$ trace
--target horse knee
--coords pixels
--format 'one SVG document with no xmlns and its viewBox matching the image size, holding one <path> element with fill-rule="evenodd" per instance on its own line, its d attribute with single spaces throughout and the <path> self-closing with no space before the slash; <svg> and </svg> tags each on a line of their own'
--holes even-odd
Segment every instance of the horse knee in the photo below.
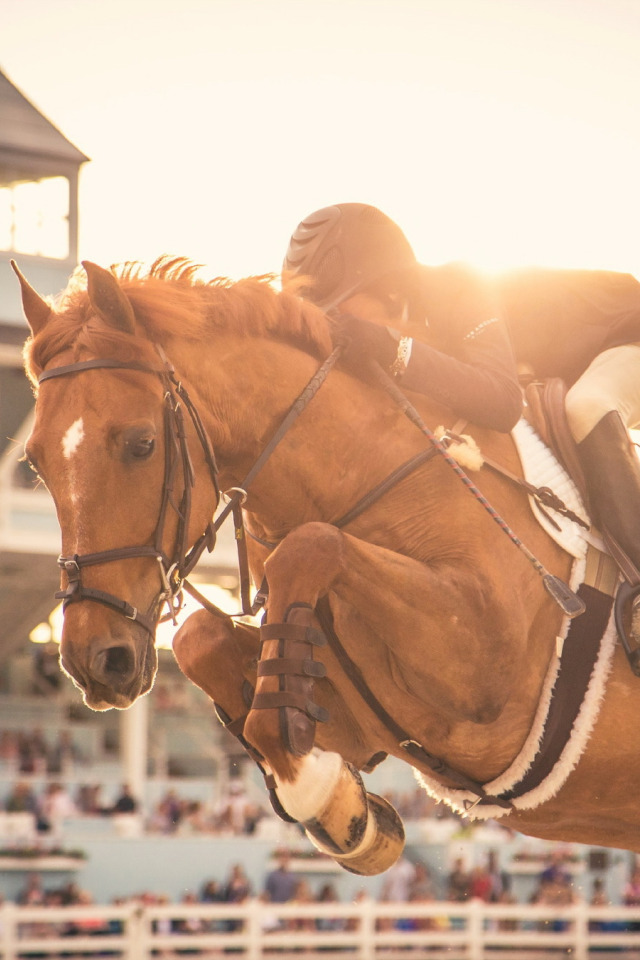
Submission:
<svg viewBox="0 0 640 960">
<path fill-rule="evenodd" d="M 223 621 L 218 621 L 210 614 L 203 610 L 199 610 L 189 616 L 173 637 L 172 645 L 174 656 L 181 670 L 190 679 L 194 679 L 191 675 L 194 669 L 197 673 L 199 663 L 206 654 L 211 641 L 215 642 L 216 635 L 219 631 L 226 632 L 226 626 Z"/>
<path fill-rule="evenodd" d="M 305 600 L 315 606 L 318 597 L 327 593 L 339 573 L 343 563 L 344 547 L 343 534 L 333 526 L 320 522 L 309 522 L 291 531 L 265 562 L 265 573 L 269 583 L 271 596 L 281 588 L 290 593 L 290 585 L 294 582 L 296 591 L 304 590 L 305 596 L 296 598 Z"/>
<path fill-rule="evenodd" d="M 255 665 L 259 649 L 258 628 L 215 617 L 203 609 L 191 615 L 176 633 L 173 640 L 173 652 L 181 672 L 227 712 L 236 715 L 239 709 L 246 714 L 246 685 L 255 686 Z"/>
</svg>

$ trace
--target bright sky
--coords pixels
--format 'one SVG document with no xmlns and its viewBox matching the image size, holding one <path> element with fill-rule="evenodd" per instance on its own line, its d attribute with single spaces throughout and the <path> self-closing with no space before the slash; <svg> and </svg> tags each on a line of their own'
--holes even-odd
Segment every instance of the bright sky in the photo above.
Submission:
<svg viewBox="0 0 640 960">
<path fill-rule="evenodd" d="M 493 268 L 530 263 L 630 270 L 640 276 L 640 0 L 172 0 L 1 0 L 0 65 L 20 90 L 93 161 L 85 166 L 81 182 L 81 256 L 104 264 L 174 252 L 207 264 L 213 273 L 235 277 L 279 269 L 290 232 L 304 215 L 331 202 L 358 201 L 376 204 L 401 224 L 423 263 L 462 259 Z"/>
</svg>

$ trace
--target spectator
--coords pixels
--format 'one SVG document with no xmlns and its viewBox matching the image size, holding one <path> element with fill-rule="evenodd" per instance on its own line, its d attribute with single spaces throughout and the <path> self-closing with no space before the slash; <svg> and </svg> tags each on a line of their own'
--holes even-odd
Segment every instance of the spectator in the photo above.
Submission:
<svg viewBox="0 0 640 960">
<path fill-rule="evenodd" d="M 196 800 L 187 800 L 182 803 L 182 810 L 180 820 L 176 831 L 182 835 L 186 835 L 196 833 L 201 833 L 211 829 L 211 825 L 209 819 L 206 815 L 205 810 L 201 802 Z"/>
<path fill-rule="evenodd" d="M 607 906 L 610 904 L 604 888 L 604 880 L 600 877 L 596 877 L 593 882 L 592 894 L 590 902 L 591 906 Z"/>
<path fill-rule="evenodd" d="M 226 899 L 224 894 L 224 890 L 220 883 L 216 880 L 212 879 L 206 881 L 202 886 L 200 896 L 200 902 L 207 903 L 222 902 Z"/>
<path fill-rule="evenodd" d="M 415 870 L 414 877 L 410 885 L 409 896 L 409 900 L 429 899 L 433 899 L 433 885 L 430 873 L 428 867 L 421 861 L 415 863 Z"/>
<path fill-rule="evenodd" d="M 290 869 L 291 854 L 287 849 L 278 849 L 276 855 L 277 867 L 268 873 L 265 882 L 265 892 L 270 903 L 285 903 L 292 899 L 297 883 L 297 877 Z"/>
<path fill-rule="evenodd" d="M 623 902 L 625 906 L 640 906 L 640 866 L 636 865 L 633 870 L 629 879 L 626 883 L 623 889 Z"/>
<path fill-rule="evenodd" d="M 47 768 L 48 747 L 42 732 L 38 727 L 29 733 L 18 733 L 19 768 L 22 773 L 45 773 Z"/>
<path fill-rule="evenodd" d="M 408 902 L 410 895 L 411 886 L 416 878 L 416 866 L 403 855 L 386 871 L 381 893 L 381 899 L 385 902 Z"/>
<path fill-rule="evenodd" d="M 550 855 L 548 867 L 541 872 L 538 890 L 535 896 L 535 902 L 542 905 L 563 907 L 571 905 L 576 902 L 571 877 L 564 864 L 564 855 L 559 851 L 555 851 Z M 548 931 L 561 932 L 567 929 L 569 925 L 569 921 L 559 918 L 548 920 L 543 920 L 539 928 Z"/>
<path fill-rule="evenodd" d="M 454 902 L 462 902 L 468 900 L 470 893 L 470 875 L 465 868 L 463 859 L 459 857 L 454 860 L 453 868 L 449 874 L 447 880 L 447 900 Z"/>
<path fill-rule="evenodd" d="M 19 754 L 18 737 L 14 730 L 4 730 L 0 736 L 0 760 L 2 761 L 3 767 L 7 772 L 16 773 L 19 771 Z"/>
<path fill-rule="evenodd" d="M 518 903 L 512 892 L 511 885 L 511 879 L 506 873 L 503 877 L 503 886 L 497 902 L 501 904 L 512 905 Z M 503 917 L 498 922 L 498 929 L 506 931 L 514 931 L 518 929 L 519 925 L 518 919 L 514 917 Z"/>
<path fill-rule="evenodd" d="M 308 881 L 304 878 L 298 880 L 295 886 L 290 902 L 294 903 L 303 907 L 316 901 Z M 289 929 L 300 931 L 316 930 L 315 916 L 308 913 L 299 917 L 291 918 L 287 925 Z"/>
<path fill-rule="evenodd" d="M 104 812 L 104 807 L 101 798 L 102 789 L 101 785 L 93 784 L 84 784 L 79 786 L 76 797 L 76 806 L 79 812 L 84 815 L 97 815 Z"/>
<path fill-rule="evenodd" d="M 562 848 L 555 848 L 549 855 L 547 859 L 547 865 L 540 875 L 539 881 L 542 886 L 549 883 L 558 883 L 562 885 L 567 885 L 570 881 L 570 875 L 566 867 L 567 854 Z"/>
<path fill-rule="evenodd" d="M 468 890 L 468 898 L 481 900 L 485 902 L 490 902 L 492 895 L 492 879 L 485 865 L 477 865 L 471 871 Z"/>
<path fill-rule="evenodd" d="M 231 869 L 229 877 L 223 887 L 223 895 L 222 899 L 226 902 L 235 903 L 241 903 L 246 901 L 252 893 L 252 887 L 244 869 L 240 864 L 234 864 Z"/>
<path fill-rule="evenodd" d="M 136 812 L 138 808 L 138 802 L 133 796 L 129 784 L 122 784 L 121 792 L 112 806 L 107 812 L 111 814 L 127 814 Z"/>
<path fill-rule="evenodd" d="M 624 906 L 635 907 L 640 907 L 640 867 L 637 863 L 623 889 L 622 899 Z M 631 921 L 626 927 L 631 931 L 636 931 L 640 930 L 640 921 Z"/>
<path fill-rule="evenodd" d="M 45 904 L 46 895 L 42 883 L 40 874 L 36 873 L 30 873 L 27 877 L 25 885 L 18 893 L 16 900 L 18 904 L 26 906 L 37 906 Z"/>
<path fill-rule="evenodd" d="M 55 844 L 59 843 L 62 838 L 64 820 L 77 816 L 78 811 L 68 791 L 59 783 L 49 783 L 39 804 L 37 827 L 39 832 L 49 834 L 50 840 Z"/>
<path fill-rule="evenodd" d="M 176 919 L 174 923 L 174 932 L 191 934 L 202 933 L 205 929 L 205 925 L 203 921 L 200 917 L 189 916 Z M 193 891 L 187 891 L 180 902 L 187 905 L 198 904 L 198 899 Z"/>
<path fill-rule="evenodd" d="M 150 822 L 151 829 L 164 833 L 175 833 L 179 825 L 183 815 L 184 805 L 178 796 L 175 790 L 169 789 L 164 795 L 158 803 L 152 815 Z"/>
<path fill-rule="evenodd" d="M 510 878 L 505 871 L 501 870 L 496 852 L 492 850 L 487 854 L 487 871 L 491 879 L 491 889 L 490 902 L 502 902 L 501 898 L 504 890 L 510 887 Z"/>
<path fill-rule="evenodd" d="M 222 831 L 229 831 L 237 836 L 247 832 L 247 821 L 251 806 L 243 784 L 238 780 L 232 780 L 229 785 L 227 795 L 222 800 L 216 812 L 216 828 Z"/>
<path fill-rule="evenodd" d="M 64 729 L 59 732 L 57 740 L 49 756 L 49 772 L 58 774 L 70 771 L 77 764 L 84 762 L 84 759 L 80 750 L 74 742 L 70 731 Z"/>
<path fill-rule="evenodd" d="M 316 921 L 316 926 L 319 931 L 341 930 L 345 929 L 345 918 L 337 917 L 320 916 Z M 320 890 L 317 899 L 317 903 L 337 903 L 339 900 L 334 885 L 330 883 L 325 883 Z"/>
<path fill-rule="evenodd" d="M 37 815 L 38 805 L 36 796 L 27 782 L 20 781 L 15 783 L 5 803 L 5 810 L 10 813 L 19 813 L 28 812 Z"/>
</svg>

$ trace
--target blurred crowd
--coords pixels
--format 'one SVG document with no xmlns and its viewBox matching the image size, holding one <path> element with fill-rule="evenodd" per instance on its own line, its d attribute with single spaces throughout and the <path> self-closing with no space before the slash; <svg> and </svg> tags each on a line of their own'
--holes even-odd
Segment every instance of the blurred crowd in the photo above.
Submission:
<svg viewBox="0 0 640 960">
<path fill-rule="evenodd" d="M 35 815 L 39 833 L 54 832 L 63 821 L 77 817 L 136 812 L 142 819 L 144 830 L 166 834 L 177 833 L 254 834 L 261 820 L 274 815 L 269 803 L 257 803 L 247 793 L 239 778 L 230 781 L 223 797 L 215 804 L 184 796 L 175 788 L 168 788 L 151 809 L 145 809 L 124 784 L 118 797 L 104 800 L 105 786 L 90 780 L 91 766 L 68 730 L 62 729 L 53 744 L 38 727 L 28 731 L 0 730 L 0 767 L 7 777 L 15 778 L 1 805 L 8 812 L 28 812 Z M 423 789 L 417 787 L 411 791 L 384 794 L 404 820 L 437 819 L 461 819 L 447 807 L 432 800 Z"/>
<path fill-rule="evenodd" d="M 515 904 L 510 874 L 500 868 L 495 852 L 489 850 L 483 862 L 468 869 L 461 857 L 456 860 L 443 877 L 434 876 L 426 864 L 403 856 L 385 874 L 379 897 L 380 903 L 421 904 L 436 902 L 459 903 L 474 899 L 490 903 Z M 199 890 L 186 890 L 179 904 L 241 904 L 256 897 L 262 904 L 323 904 L 340 902 L 334 883 L 323 880 L 314 886 L 307 876 L 292 869 L 292 853 L 285 848 L 275 851 L 275 864 L 266 874 L 259 888 L 255 889 L 242 865 L 234 864 L 223 879 L 205 879 Z M 566 853 L 560 848 L 550 855 L 537 880 L 536 891 L 528 902 L 562 907 L 577 902 L 578 897 Z M 30 873 L 16 900 L 18 905 L 41 906 L 92 905 L 92 895 L 74 882 L 45 890 L 39 873 Z M 280 918 L 275 910 L 272 917 L 266 910 L 264 930 L 352 930 L 358 927 L 358 918 L 334 916 L 324 910 L 321 917 L 308 913 L 298 918 Z M 193 916 L 156 921 L 158 932 L 195 933 L 214 931 L 233 931 L 242 925 L 242 919 L 219 917 L 214 920 Z M 450 910 L 427 916 L 377 918 L 378 929 L 439 930 L 456 929 Z M 68 924 L 34 924 L 34 931 L 41 935 L 64 935 L 119 932 L 113 922 L 88 916 Z M 570 921 L 564 919 L 535 921 L 505 918 L 497 921 L 497 929 L 532 929 L 553 932 L 565 930 Z M 143 891 L 129 897 L 116 900 L 115 905 L 133 902 L 143 907 L 171 904 L 167 894 Z M 623 904 L 640 907 L 640 868 L 633 867 L 624 889 Z M 608 905 L 602 881 L 595 880 L 589 902 L 597 906 Z M 591 924 L 597 929 L 636 930 L 640 925 L 618 921 L 614 924 Z M 368 894 L 363 890 L 355 894 L 354 903 L 367 898 Z"/>
<path fill-rule="evenodd" d="M 267 815 L 267 809 L 251 800 L 243 784 L 233 779 L 218 802 L 209 804 L 180 795 L 175 788 L 168 788 L 148 812 L 143 812 L 138 799 L 133 796 L 127 783 L 122 785 L 116 797 L 108 803 L 103 800 L 101 785 L 81 784 L 73 793 L 63 782 L 49 781 L 38 789 L 27 779 L 19 780 L 12 785 L 3 805 L 7 813 L 32 813 L 38 834 L 61 834 L 65 821 L 84 816 L 112 816 L 138 813 L 141 817 L 143 825 L 148 832 L 166 834 L 210 833 L 220 835 L 252 835 L 258 824 Z"/>
</svg>

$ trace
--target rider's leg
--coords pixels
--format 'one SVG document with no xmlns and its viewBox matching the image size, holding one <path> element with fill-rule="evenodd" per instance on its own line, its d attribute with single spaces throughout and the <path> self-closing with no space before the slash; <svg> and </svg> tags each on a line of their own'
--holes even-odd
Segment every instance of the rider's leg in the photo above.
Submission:
<svg viewBox="0 0 640 960">
<path fill-rule="evenodd" d="M 640 462 L 627 430 L 640 424 L 640 344 L 630 344 L 608 350 L 598 356 L 567 394 L 566 405 L 569 425 L 577 442 L 595 520 L 625 552 L 635 567 L 640 571 Z"/>
</svg>

